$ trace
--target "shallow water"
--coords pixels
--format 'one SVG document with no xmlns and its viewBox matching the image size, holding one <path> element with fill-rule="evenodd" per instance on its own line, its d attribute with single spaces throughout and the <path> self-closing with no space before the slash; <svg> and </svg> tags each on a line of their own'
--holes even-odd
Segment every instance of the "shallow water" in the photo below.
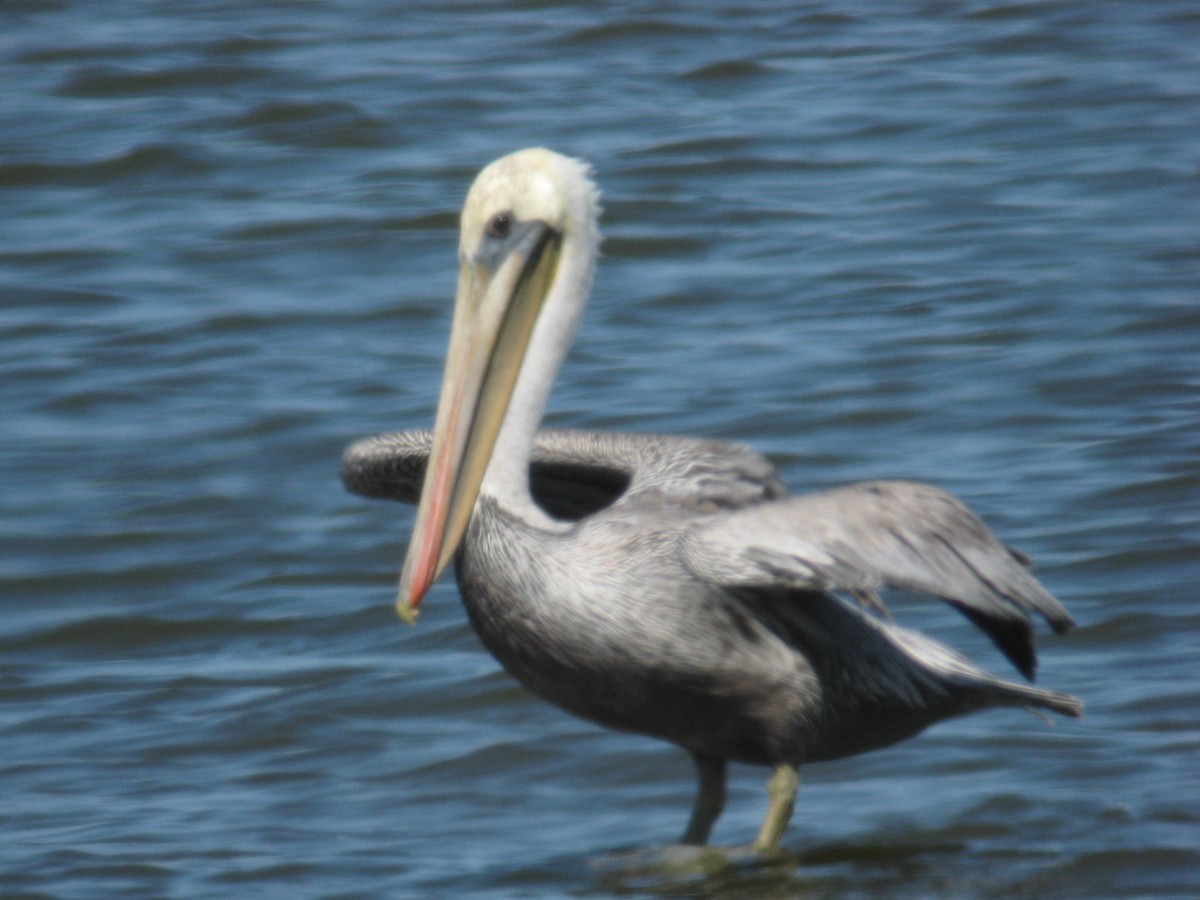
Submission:
<svg viewBox="0 0 1200 900">
<path fill-rule="evenodd" d="M 108 4 L 9 2 L 0 13 L 0 399 L 6 438 L 0 446 L 0 883 L 9 897 L 414 896 L 1192 896 L 1199 892 L 1200 671 L 1200 16 L 1190 3 L 718 4 L 427 3 L 313 2 Z M 448 324 L 458 206 L 475 169 L 501 153 L 539 142 L 592 160 L 605 193 L 605 257 L 583 332 L 552 401 L 553 425 L 731 436 L 769 452 L 795 490 L 884 475 L 926 478 L 959 494 L 1025 553 L 1081 624 L 1068 638 L 1043 638 L 1041 682 L 1085 698 L 1086 718 L 1053 724 L 1013 711 L 948 722 L 893 750 L 807 769 L 782 860 L 681 874 L 660 862 L 685 822 L 694 782 L 684 754 L 648 739 L 599 731 L 525 695 L 476 644 L 448 578 L 432 592 L 420 628 L 401 627 L 389 607 L 410 512 L 345 495 L 336 477 L 340 449 L 358 435 L 430 424 Z M 715 840 L 730 846 L 750 839 L 762 811 L 763 772 L 739 769 Z M 901 615 L 1001 671 L 1005 663 L 951 611 L 914 602 Z"/>
</svg>

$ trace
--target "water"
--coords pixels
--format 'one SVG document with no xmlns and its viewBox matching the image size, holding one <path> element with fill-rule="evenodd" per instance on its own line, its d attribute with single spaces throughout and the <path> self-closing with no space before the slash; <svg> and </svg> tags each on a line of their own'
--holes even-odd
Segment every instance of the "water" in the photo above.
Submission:
<svg viewBox="0 0 1200 900">
<path fill-rule="evenodd" d="M 0 893 L 13 897 L 1005 896 L 1194 896 L 1200 892 L 1200 641 L 1200 16 L 1188 2 L 683 4 L 267 2 L 28 2 L 0 8 L 0 544 Z M 475 643 L 448 578 L 433 591 L 418 629 L 401 627 L 389 607 L 410 512 L 345 495 L 336 477 L 339 450 L 356 436 L 431 422 L 453 288 L 456 210 L 475 170 L 495 156 L 539 142 L 592 160 L 605 193 L 606 256 L 583 333 L 552 402 L 554 425 L 736 436 L 770 453 L 794 489 L 887 475 L 930 479 L 964 497 L 1009 541 L 1029 553 L 1081 625 L 1068 639 L 1044 638 L 1041 682 L 1086 698 L 1086 718 L 1052 726 L 1016 711 L 954 721 L 889 751 L 807 769 L 783 865 L 684 876 L 641 865 L 681 832 L 694 784 L 683 753 L 647 739 L 598 731 L 525 695 Z M 739 769 L 716 841 L 746 842 L 762 814 L 763 772 Z M 928 603 L 902 606 L 902 616 L 1000 670 L 1005 665 L 955 614 Z"/>
</svg>

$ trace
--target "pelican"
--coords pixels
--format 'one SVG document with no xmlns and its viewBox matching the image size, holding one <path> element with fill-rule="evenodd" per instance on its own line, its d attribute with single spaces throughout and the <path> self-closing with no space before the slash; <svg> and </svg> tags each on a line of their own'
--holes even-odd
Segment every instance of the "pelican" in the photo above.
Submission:
<svg viewBox="0 0 1200 900">
<path fill-rule="evenodd" d="M 770 766 L 767 811 L 752 849 L 775 852 L 792 813 L 800 765 L 867 752 L 913 736 L 942 719 L 995 707 L 1022 707 L 1078 717 L 1083 706 L 1076 697 L 997 678 L 937 641 L 894 623 L 879 596 L 884 585 L 926 593 L 948 602 L 982 630 L 1030 681 L 1036 668 L 1031 612 L 1062 634 L 1074 624 L 1066 609 L 1033 578 L 1026 557 L 1003 546 L 965 505 L 932 485 L 903 481 L 862 483 L 792 498 L 767 460 L 744 446 L 694 438 L 538 430 L 553 382 L 575 335 L 599 255 L 598 194 L 585 164 L 537 147 L 505 156 L 481 170 L 468 194 L 461 217 L 458 283 L 445 374 L 433 429 L 363 439 L 345 451 L 341 476 L 350 491 L 417 504 L 418 512 L 399 583 L 398 613 L 411 623 L 432 583 L 453 559 L 468 618 L 483 644 L 516 679 L 544 699 L 602 726 L 653 736 L 683 747 L 697 764 L 698 792 L 681 842 L 704 845 L 724 805 L 728 762 Z"/>
</svg>

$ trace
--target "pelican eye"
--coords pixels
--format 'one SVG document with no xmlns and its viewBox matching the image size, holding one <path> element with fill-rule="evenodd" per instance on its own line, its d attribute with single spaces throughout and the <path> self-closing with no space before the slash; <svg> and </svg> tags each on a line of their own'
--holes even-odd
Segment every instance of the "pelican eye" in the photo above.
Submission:
<svg viewBox="0 0 1200 900">
<path fill-rule="evenodd" d="M 512 213 L 508 211 L 503 211 L 492 216 L 486 227 L 486 233 L 488 237 L 498 239 L 503 239 L 508 237 L 512 231 L 514 222 Z"/>
</svg>

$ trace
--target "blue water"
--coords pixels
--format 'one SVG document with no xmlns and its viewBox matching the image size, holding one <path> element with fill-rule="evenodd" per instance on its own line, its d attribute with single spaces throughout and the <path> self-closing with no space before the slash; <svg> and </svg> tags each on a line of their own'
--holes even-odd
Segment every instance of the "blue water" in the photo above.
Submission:
<svg viewBox="0 0 1200 900">
<path fill-rule="evenodd" d="M 11 897 L 1108 896 L 1200 895 L 1200 15 L 1192 2 L 890 3 L 426 3 L 17 0 L 0 8 L 0 895 Z M 709 875 L 674 873 L 652 861 L 681 832 L 694 788 L 690 762 L 672 747 L 592 728 L 524 694 L 475 642 L 448 578 L 433 591 L 418 629 L 402 627 L 389 607 L 411 513 L 344 494 L 336 476 L 340 449 L 357 436 L 431 423 L 453 292 L 456 212 L 475 170 L 497 155 L 537 143 L 591 159 L 605 194 L 605 257 L 583 332 L 551 403 L 553 425 L 731 436 L 768 452 L 794 490 L 886 475 L 928 479 L 962 496 L 1009 542 L 1026 551 L 1081 625 L 1067 638 L 1044 637 L 1040 682 L 1085 698 L 1086 718 L 1050 724 L 1016 711 L 949 722 L 896 749 L 806 769 L 784 863 Z M 898 604 L 901 616 L 1004 672 L 1003 661 L 955 614 L 932 603 Z M 738 769 L 716 842 L 747 842 L 763 813 L 763 772 Z"/>
</svg>

